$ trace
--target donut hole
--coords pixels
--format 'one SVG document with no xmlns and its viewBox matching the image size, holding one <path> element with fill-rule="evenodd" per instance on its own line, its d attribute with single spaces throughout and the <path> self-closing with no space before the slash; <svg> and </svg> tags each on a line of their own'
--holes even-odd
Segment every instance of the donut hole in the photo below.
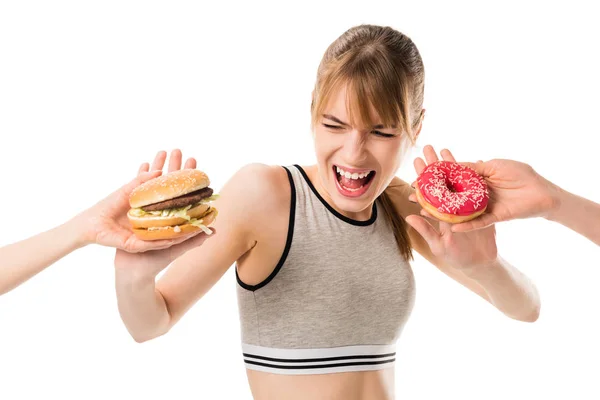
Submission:
<svg viewBox="0 0 600 400">
<path fill-rule="evenodd" d="M 461 183 L 463 182 L 455 182 L 453 183 L 448 180 L 446 181 L 446 185 L 449 191 L 453 193 L 456 193 L 465 191 L 465 186 Z"/>
</svg>

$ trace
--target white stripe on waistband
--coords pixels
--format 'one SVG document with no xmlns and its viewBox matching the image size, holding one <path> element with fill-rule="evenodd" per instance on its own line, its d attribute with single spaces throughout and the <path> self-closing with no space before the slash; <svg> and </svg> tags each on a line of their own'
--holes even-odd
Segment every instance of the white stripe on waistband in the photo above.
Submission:
<svg viewBox="0 0 600 400">
<path fill-rule="evenodd" d="M 286 359 L 295 358 L 317 358 L 334 357 L 358 355 L 377 355 L 395 353 L 396 344 L 386 345 L 364 345 L 348 346 L 325 348 L 295 349 L 285 349 L 259 346 L 247 344 L 242 344 L 242 351 L 245 353 L 276 358 L 282 358 Z"/>
<path fill-rule="evenodd" d="M 246 344 L 242 344 L 243 355 L 246 368 L 255 370 L 285 374 L 315 374 L 350 371 L 373 370 L 391 367 L 395 362 L 395 345 L 368 345 L 310 349 L 285 349 L 264 347 Z"/>
</svg>

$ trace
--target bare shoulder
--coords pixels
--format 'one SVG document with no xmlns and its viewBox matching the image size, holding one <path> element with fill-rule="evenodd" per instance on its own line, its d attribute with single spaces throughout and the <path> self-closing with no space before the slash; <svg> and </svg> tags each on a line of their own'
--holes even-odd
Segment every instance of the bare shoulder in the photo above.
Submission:
<svg viewBox="0 0 600 400">
<path fill-rule="evenodd" d="M 290 190 L 285 171 L 282 167 L 270 166 L 259 164 L 248 164 L 234 173 L 218 192 L 220 197 L 213 203 L 219 214 L 211 226 L 215 232 L 200 246 L 196 247 L 177 258 L 156 285 L 170 309 L 173 323 L 179 319 L 193 303 L 203 296 L 221 277 L 229 267 L 254 248 L 261 238 L 271 227 L 274 215 L 281 214 L 280 208 L 287 197 L 289 203 Z"/>
<path fill-rule="evenodd" d="M 253 163 L 242 167 L 229 179 L 220 192 L 220 197 L 215 205 L 220 208 L 219 203 L 229 203 L 224 206 L 230 213 L 230 218 L 236 218 L 236 224 L 245 225 L 246 229 L 252 230 L 258 222 L 263 221 L 289 203 L 290 194 L 289 181 L 286 171 L 282 166 Z"/>
<path fill-rule="evenodd" d="M 236 172 L 223 188 L 224 191 L 231 192 L 232 197 L 238 200 L 242 200 L 246 205 L 253 206 L 255 210 L 269 207 L 278 204 L 282 197 L 286 197 L 287 192 L 289 195 L 289 190 L 285 190 L 289 186 L 288 179 L 285 169 L 280 166 L 275 166 L 257 163 L 252 163 L 244 166 Z"/>
</svg>

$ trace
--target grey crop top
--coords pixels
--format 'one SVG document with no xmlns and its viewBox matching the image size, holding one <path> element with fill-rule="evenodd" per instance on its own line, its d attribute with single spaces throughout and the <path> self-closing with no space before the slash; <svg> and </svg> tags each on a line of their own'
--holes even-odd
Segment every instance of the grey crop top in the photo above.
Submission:
<svg viewBox="0 0 600 400">
<path fill-rule="evenodd" d="M 241 328 L 242 351 L 246 368 L 280 374 L 314 374 L 381 369 L 394 365 L 396 342 L 413 308 L 415 293 L 414 277 L 409 263 L 401 254 L 396 244 L 392 229 L 383 216 L 378 217 L 377 201 L 373 206 L 371 219 L 364 221 L 353 220 L 337 212 L 320 196 L 301 167 L 296 165 L 285 167 L 292 191 L 287 239 L 281 258 L 271 274 L 262 282 L 256 285 L 247 285 L 240 280 L 236 265 L 237 294 Z"/>
</svg>

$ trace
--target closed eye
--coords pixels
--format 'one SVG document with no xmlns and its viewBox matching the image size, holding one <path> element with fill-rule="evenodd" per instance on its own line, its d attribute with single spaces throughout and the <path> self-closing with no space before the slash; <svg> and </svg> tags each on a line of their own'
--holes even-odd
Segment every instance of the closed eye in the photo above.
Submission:
<svg viewBox="0 0 600 400">
<path fill-rule="evenodd" d="M 395 137 L 397 135 L 384 133 L 380 131 L 375 130 L 371 132 L 377 136 L 387 138 Z M 334 129 L 336 130 L 343 129 L 343 127 L 338 125 L 334 125 L 322 123 L 323 126 L 330 129 Z"/>
<path fill-rule="evenodd" d="M 388 138 L 394 137 L 397 135 L 392 134 L 388 134 L 378 131 L 373 131 L 371 132 L 378 136 Z"/>
</svg>

